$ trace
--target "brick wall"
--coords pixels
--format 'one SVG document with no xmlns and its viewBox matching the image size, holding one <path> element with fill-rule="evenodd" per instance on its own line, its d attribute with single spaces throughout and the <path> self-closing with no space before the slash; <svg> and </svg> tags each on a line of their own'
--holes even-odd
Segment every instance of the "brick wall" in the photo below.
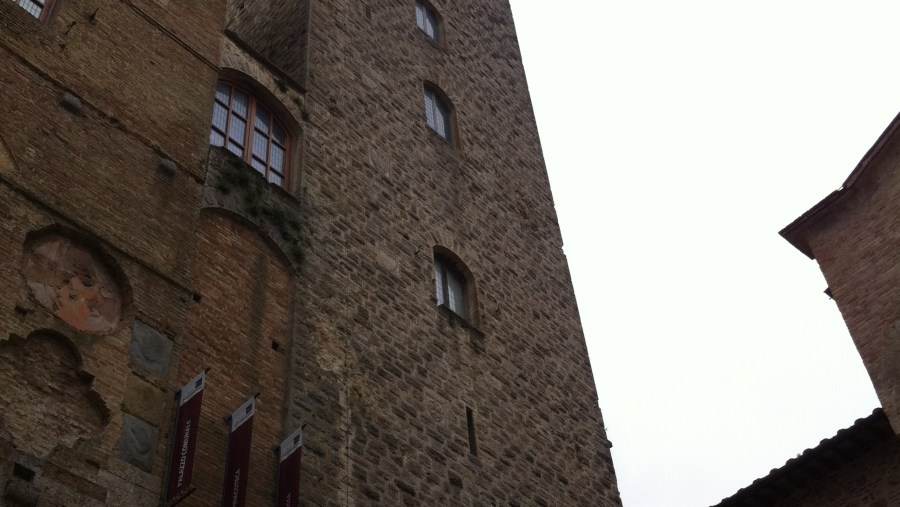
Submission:
<svg viewBox="0 0 900 507">
<path fill-rule="evenodd" d="M 307 143 L 301 197 L 308 209 L 309 242 L 298 299 L 305 332 L 320 343 L 336 343 L 348 378 L 343 388 L 349 414 L 348 494 L 358 502 L 388 505 L 411 503 L 443 505 L 617 505 L 619 501 L 610 456 L 556 219 L 508 6 L 503 2 L 434 2 L 444 22 L 445 41 L 438 48 L 416 27 L 413 3 L 311 2 L 310 62 L 305 105 L 310 117 L 303 134 Z M 477 287 L 480 321 L 473 330 L 436 305 L 432 264 L 435 245 L 453 251 L 471 271 Z M 451 146 L 426 127 L 423 100 L 424 81 L 436 83 L 452 101 L 456 113 L 458 140 Z M 466 407 L 474 409 L 479 456 L 469 455 Z"/>
<path fill-rule="evenodd" d="M 231 414 L 248 398 L 260 392 L 254 419 L 248 505 L 265 505 L 270 503 L 275 481 L 272 447 L 280 443 L 284 435 L 295 428 L 283 428 L 284 383 L 289 343 L 290 312 L 292 307 L 291 274 L 280 257 L 253 228 L 221 214 L 203 213 L 198 228 L 196 266 L 194 272 L 194 286 L 201 298 L 192 306 L 179 352 L 182 358 L 178 376 L 182 385 L 206 368 L 212 368 L 207 376 L 194 479 L 198 490 L 182 504 L 195 507 L 215 505 L 220 497 L 224 471 L 227 430 L 222 418 Z"/>
<path fill-rule="evenodd" d="M 0 423 L 0 505 L 158 505 L 167 443 L 162 437 L 170 423 L 172 391 L 177 387 L 177 359 L 172 357 L 173 342 L 180 341 L 193 291 L 191 285 L 195 227 L 202 195 L 212 94 L 217 75 L 225 1 L 188 7 L 163 1 L 96 1 L 62 1 L 48 21 L 40 23 L 11 1 L 0 4 L 0 113 L 5 118 L 0 128 L 0 351 L 5 379 L 4 400 L 22 407 L 22 417 Z M 51 240 L 51 249 L 61 254 L 29 257 L 32 240 L 50 235 L 77 246 L 62 248 Z M 122 302 L 117 314 L 103 309 L 105 294 Z M 59 276 L 50 276 L 41 264 L 51 260 Z M 175 172 L 160 167 L 161 158 L 174 162 Z M 100 265 L 115 281 L 96 278 Z M 65 297 L 78 304 L 65 306 Z"/>
<path fill-rule="evenodd" d="M 807 246 L 819 264 L 872 381 L 885 412 L 895 431 L 900 431 L 900 312 L 900 272 L 897 267 L 897 253 L 900 249 L 900 239 L 896 232 L 900 227 L 900 173 L 896 170 L 900 157 L 900 137 L 893 126 L 870 155 L 866 157 L 843 190 L 828 200 L 829 204 L 808 219 L 789 229 L 788 236 Z"/>
</svg>

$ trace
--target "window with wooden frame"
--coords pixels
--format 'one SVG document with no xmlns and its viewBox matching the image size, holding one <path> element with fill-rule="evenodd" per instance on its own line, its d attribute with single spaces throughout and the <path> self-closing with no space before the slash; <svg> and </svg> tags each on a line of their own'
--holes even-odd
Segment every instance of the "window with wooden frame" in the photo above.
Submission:
<svg viewBox="0 0 900 507">
<path fill-rule="evenodd" d="M 255 95 L 228 83 L 217 84 L 210 136 L 210 145 L 223 147 L 243 159 L 270 182 L 282 187 L 286 185 L 286 168 L 289 160 L 290 140 L 287 131 L 272 112 Z"/>
<path fill-rule="evenodd" d="M 432 85 L 426 84 L 424 88 L 424 101 L 427 125 L 448 143 L 452 143 L 452 108 L 448 100 L 445 95 Z"/>
<path fill-rule="evenodd" d="M 417 0 L 415 4 L 417 27 L 433 42 L 437 43 L 440 39 L 440 19 L 433 7 L 421 0 Z"/>
<path fill-rule="evenodd" d="M 53 6 L 54 0 L 12 0 L 18 5 L 36 18 L 42 21 L 45 21 L 49 15 Z"/>
</svg>

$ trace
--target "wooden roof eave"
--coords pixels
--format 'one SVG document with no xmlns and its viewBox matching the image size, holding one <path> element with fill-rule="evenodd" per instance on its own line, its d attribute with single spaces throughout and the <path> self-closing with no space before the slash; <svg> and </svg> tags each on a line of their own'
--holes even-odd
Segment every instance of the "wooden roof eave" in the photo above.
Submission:
<svg viewBox="0 0 900 507">
<path fill-rule="evenodd" d="M 897 114 L 878 139 L 863 157 L 839 189 L 835 190 L 780 231 L 779 234 L 795 247 L 811 259 L 815 259 L 814 253 L 808 243 L 805 233 L 808 227 L 831 209 L 835 203 L 844 197 L 864 172 L 872 165 L 872 161 L 878 156 L 900 128 L 900 114 Z"/>
</svg>

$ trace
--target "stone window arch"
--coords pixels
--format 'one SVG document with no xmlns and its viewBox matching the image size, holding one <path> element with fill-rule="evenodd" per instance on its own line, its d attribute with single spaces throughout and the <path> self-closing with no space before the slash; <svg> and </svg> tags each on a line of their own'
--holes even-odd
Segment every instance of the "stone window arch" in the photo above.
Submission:
<svg viewBox="0 0 900 507">
<path fill-rule="evenodd" d="M 434 251 L 434 275 L 437 304 L 448 309 L 471 325 L 477 325 L 478 317 L 478 309 L 476 287 L 474 278 L 471 272 L 462 260 L 451 251 L 441 246 L 435 246 Z"/>
<path fill-rule="evenodd" d="M 228 80 L 222 80 L 217 84 L 210 133 L 210 145 L 223 147 L 249 164 L 269 182 L 283 188 L 287 187 L 291 163 L 293 140 L 286 123 L 281 117 L 276 107 L 258 93 L 245 86 Z"/>
<path fill-rule="evenodd" d="M 424 87 L 424 101 L 426 120 L 427 126 L 448 143 L 453 144 L 455 139 L 455 115 L 453 106 L 447 95 L 436 85 L 429 82 L 425 82 Z"/>
<path fill-rule="evenodd" d="M 415 4 L 416 22 L 419 29 L 434 43 L 439 43 L 442 39 L 442 19 L 433 6 L 428 2 L 424 0 L 416 0 Z"/>
</svg>

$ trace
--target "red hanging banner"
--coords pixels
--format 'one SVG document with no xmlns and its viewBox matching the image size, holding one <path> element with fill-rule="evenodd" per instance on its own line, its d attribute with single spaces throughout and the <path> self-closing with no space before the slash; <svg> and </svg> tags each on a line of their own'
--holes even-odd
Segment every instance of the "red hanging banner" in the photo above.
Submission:
<svg viewBox="0 0 900 507">
<path fill-rule="evenodd" d="M 192 492 L 191 486 L 192 472 L 199 428 L 203 390 L 205 386 L 205 370 L 183 387 L 177 394 L 178 405 L 172 442 L 172 448 L 168 471 L 168 476 L 166 497 L 166 505 L 170 507 L 181 501 Z"/>
<path fill-rule="evenodd" d="M 299 485 L 301 456 L 303 441 L 302 426 L 280 444 L 279 449 L 277 507 L 299 507 Z"/>
<path fill-rule="evenodd" d="M 250 459 L 253 417 L 255 413 L 255 397 L 250 397 L 230 418 L 230 430 L 229 434 L 225 476 L 223 485 L 222 502 L 222 507 L 243 507 L 246 501 Z"/>
</svg>

